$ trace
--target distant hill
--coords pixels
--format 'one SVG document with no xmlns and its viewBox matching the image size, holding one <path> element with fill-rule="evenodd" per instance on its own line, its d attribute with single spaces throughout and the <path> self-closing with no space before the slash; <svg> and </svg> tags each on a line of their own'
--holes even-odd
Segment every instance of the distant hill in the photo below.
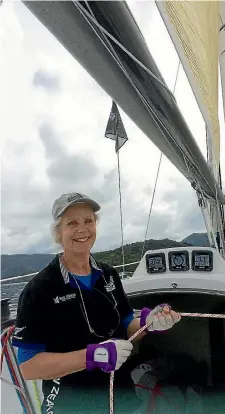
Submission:
<svg viewBox="0 0 225 414">
<path fill-rule="evenodd" d="M 29 255 L 23 254 L 19 254 L 15 255 L 1 255 L 1 278 L 7 278 L 19 275 L 24 275 L 40 271 L 42 269 L 52 260 L 55 255 L 49 254 L 33 254 Z M 92 253 L 96 260 L 102 261 L 115 266 L 122 264 L 122 258 L 121 247 L 114 250 Z M 157 240 L 150 239 L 145 242 L 145 251 L 150 250 L 155 250 L 163 248 L 175 247 L 184 247 L 190 244 L 183 241 L 181 242 L 177 242 L 169 239 Z M 139 261 L 141 254 L 143 242 L 135 242 L 124 246 L 125 263 L 129 263 Z M 129 266 L 129 271 L 134 271 L 137 265 Z"/>
<path fill-rule="evenodd" d="M 193 233 L 186 238 L 182 240 L 182 243 L 188 243 L 194 246 L 205 247 L 209 247 L 209 242 L 207 233 Z"/>
<path fill-rule="evenodd" d="M 50 254 L 32 254 L 30 255 L 24 254 L 6 255 L 2 254 L 1 257 L 1 279 L 19 275 L 23 275 L 36 272 L 43 268 L 53 259 L 54 255 Z"/>
</svg>

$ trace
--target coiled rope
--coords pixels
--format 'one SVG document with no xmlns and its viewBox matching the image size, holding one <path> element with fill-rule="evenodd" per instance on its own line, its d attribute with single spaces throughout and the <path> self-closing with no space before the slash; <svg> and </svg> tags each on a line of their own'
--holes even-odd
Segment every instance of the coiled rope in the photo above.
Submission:
<svg viewBox="0 0 225 414">
<path fill-rule="evenodd" d="M 7 329 L 1 334 L 2 349 L 1 358 L 1 380 L 5 381 L 2 377 L 3 360 L 5 356 L 8 367 L 13 384 L 22 407 L 25 414 L 32 414 L 32 413 L 28 404 L 25 397 L 25 393 L 21 386 L 16 374 L 11 358 L 9 354 L 7 346 L 10 339 L 13 334 L 15 328 L 16 327 L 12 326 Z"/>
<path fill-rule="evenodd" d="M 207 318 L 214 318 L 225 319 L 225 314 L 213 314 L 193 313 L 180 313 L 181 318 L 182 317 L 188 317 Z M 110 393 L 109 397 L 110 405 L 110 414 L 114 414 L 114 377 L 115 371 L 110 373 Z M 154 315 L 152 315 L 152 320 L 146 325 L 142 327 L 134 334 L 129 338 L 130 343 L 147 328 L 152 324 L 154 317 Z"/>
<path fill-rule="evenodd" d="M 15 330 L 15 326 L 11 326 L 5 329 L 1 335 L 2 348 L 1 357 L 1 364 L 0 362 L 1 370 L 1 380 L 8 385 L 13 387 L 16 391 L 17 395 L 22 407 L 25 414 L 34 414 L 34 409 L 32 405 L 28 391 L 23 383 L 23 378 L 18 366 L 15 355 L 9 353 L 8 348 L 12 351 L 12 346 L 10 340 Z M 12 381 L 12 383 L 4 378 L 2 376 L 3 363 L 4 357 L 5 357 L 9 371 Z M 32 385 L 35 396 L 37 402 L 38 410 L 41 414 L 41 401 L 39 395 L 38 389 L 35 381 L 32 381 Z M 18 375 L 14 367 L 13 362 L 13 358 L 15 359 L 17 366 L 18 371 Z M 20 374 L 22 382 L 22 386 L 19 375 Z"/>
</svg>

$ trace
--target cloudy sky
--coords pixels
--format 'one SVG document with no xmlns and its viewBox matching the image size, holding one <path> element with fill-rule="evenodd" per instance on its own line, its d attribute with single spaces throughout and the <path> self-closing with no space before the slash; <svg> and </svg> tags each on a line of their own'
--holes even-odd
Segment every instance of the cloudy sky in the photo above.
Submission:
<svg viewBox="0 0 225 414">
<path fill-rule="evenodd" d="M 103 138 L 111 106 L 111 99 L 27 9 L 17 1 L 13 3 L 6 1 L 1 5 L 0 16 L 0 88 L 1 92 L 0 109 L 1 118 L 0 133 L 2 144 L 2 174 L 1 178 L 2 208 L 1 214 L 2 228 L 2 253 L 48 253 L 55 252 L 57 248 L 53 243 L 50 232 L 51 210 L 54 199 L 63 193 L 73 191 L 84 192 L 98 201 L 102 206 L 95 251 L 115 248 L 121 244 L 117 164 L 113 141 Z M 124 242 L 129 243 L 143 240 L 145 232 L 151 198 L 160 155 L 159 151 L 121 110 L 121 114 L 129 139 L 120 152 L 124 233 Z M 174 240 L 181 240 L 193 232 L 205 231 L 204 223 L 193 191 L 190 185 L 165 157 L 163 157 L 151 220 L 147 238 L 170 238 Z M 128 2 L 146 40 L 150 50 L 170 89 L 173 89 L 178 63 L 178 58 L 154 2 L 133 2 Z M 188 124 L 202 151 L 206 154 L 205 132 L 204 123 L 185 75 L 181 67 L 175 95 L 179 106 Z M 221 135 L 225 136 L 224 122 L 220 105 Z M 225 139 L 222 143 L 221 160 L 225 160 Z M 225 161 L 222 174 L 225 181 Z"/>
</svg>

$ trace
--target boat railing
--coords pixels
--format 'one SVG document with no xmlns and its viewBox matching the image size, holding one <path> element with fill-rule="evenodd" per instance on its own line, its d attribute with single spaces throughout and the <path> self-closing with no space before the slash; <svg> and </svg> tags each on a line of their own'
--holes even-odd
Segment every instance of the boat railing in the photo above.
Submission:
<svg viewBox="0 0 225 414">
<path fill-rule="evenodd" d="M 38 272 L 34 272 L 29 274 L 21 275 L 13 277 L 5 278 L 0 280 L 0 283 L 10 284 L 10 282 L 17 280 L 18 280 L 29 277 L 34 276 L 38 274 Z M 141 263 L 139 262 L 141 261 L 137 261 L 135 262 L 124 264 L 112 266 L 115 268 L 120 268 L 129 266 L 137 264 Z M 130 272 L 128 273 L 132 273 L 134 272 Z"/>
<path fill-rule="evenodd" d="M 39 272 L 34 272 L 34 273 L 22 275 L 14 276 L 16 277 L 11 277 L 3 279 L 0 280 L 1 283 L 6 283 L 12 281 L 17 280 L 28 277 L 37 275 L 38 273 Z"/>
</svg>

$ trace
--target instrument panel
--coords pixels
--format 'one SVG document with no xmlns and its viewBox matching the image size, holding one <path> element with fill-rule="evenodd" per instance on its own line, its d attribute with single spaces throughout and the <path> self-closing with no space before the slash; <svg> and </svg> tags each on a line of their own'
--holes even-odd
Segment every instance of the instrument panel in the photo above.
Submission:
<svg viewBox="0 0 225 414">
<path fill-rule="evenodd" d="M 189 270 L 189 255 L 188 251 L 184 250 L 183 251 L 179 251 L 169 252 L 168 255 L 169 265 L 169 269 L 172 271 L 185 271 Z"/>
<path fill-rule="evenodd" d="M 150 273 L 161 273 L 166 271 L 166 263 L 165 254 L 163 253 L 157 253 L 155 254 L 147 254 L 146 257 L 146 262 L 147 272 Z"/>
<path fill-rule="evenodd" d="M 199 250 L 200 251 L 195 250 L 193 251 L 192 252 L 192 270 L 197 271 L 212 271 L 213 267 L 213 254 L 211 251 L 207 251 Z"/>
<path fill-rule="evenodd" d="M 185 272 L 189 270 L 191 265 L 191 269 L 196 272 L 201 271 L 213 271 L 213 252 L 208 250 L 202 250 L 194 249 L 190 254 L 190 260 L 189 257 L 189 253 L 187 250 L 171 251 L 168 252 L 168 265 L 171 272 L 177 271 L 181 272 Z M 148 273 L 161 273 L 166 272 L 167 268 L 167 262 L 165 254 L 166 253 L 160 252 L 158 253 L 152 253 L 146 254 L 146 269 Z"/>
</svg>

